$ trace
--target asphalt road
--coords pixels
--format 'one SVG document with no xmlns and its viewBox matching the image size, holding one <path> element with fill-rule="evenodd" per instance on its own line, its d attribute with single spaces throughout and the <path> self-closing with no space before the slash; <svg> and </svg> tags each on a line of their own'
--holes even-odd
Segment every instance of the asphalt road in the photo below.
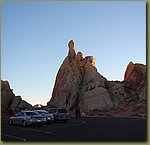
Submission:
<svg viewBox="0 0 150 145">
<path fill-rule="evenodd" d="M 42 127 L 34 126 L 23 127 L 21 126 L 9 126 L 8 123 L 8 118 L 6 117 L 2 117 L 1 126 L 1 140 L 4 141 L 10 142 L 11 141 L 40 141 L 44 142 L 45 141 L 52 142 L 56 141 L 57 142 L 64 142 L 68 141 L 73 142 L 99 142 L 104 141 L 108 142 L 117 141 L 128 141 L 126 142 L 132 141 L 139 142 L 137 141 L 142 141 L 142 142 L 146 141 L 147 137 L 147 124 L 145 119 L 131 118 L 119 118 L 101 117 L 81 118 L 72 118 L 66 123 L 60 122 L 44 125 Z"/>
</svg>

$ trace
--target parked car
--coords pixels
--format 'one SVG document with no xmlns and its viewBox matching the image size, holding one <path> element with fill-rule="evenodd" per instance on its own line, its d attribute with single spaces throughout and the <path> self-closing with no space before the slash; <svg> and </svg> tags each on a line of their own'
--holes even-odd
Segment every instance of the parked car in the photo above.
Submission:
<svg viewBox="0 0 150 145">
<path fill-rule="evenodd" d="M 9 118 L 9 125 L 21 125 L 25 127 L 25 126 L 30 125 L 37 125 L 41 126 L 46 123 L 46 117 L 42 115 L 41 115 L 38 113 L 34 111 L 20 111 L 22 112 L 18 112 L 16 115 Z"/>
<path fill-rule="evenodd" d="M 54 118 L 54 121 L 58 121 L 58 120 L 66 122 L 69 120 L 69 113 L 67 109 L 65 108 L 49 108 L 48 111 L 49 113 L 53 114 Z"/>
<path fill-rule="evenodd" d="M 34 111 L 46 117 L 46 122 L 48 122 L 49 123 L 54 121 L 54 117 L 52 113 L 51 115 L 48 111 L 42 110 L 36 110 Z"/>
</svg>

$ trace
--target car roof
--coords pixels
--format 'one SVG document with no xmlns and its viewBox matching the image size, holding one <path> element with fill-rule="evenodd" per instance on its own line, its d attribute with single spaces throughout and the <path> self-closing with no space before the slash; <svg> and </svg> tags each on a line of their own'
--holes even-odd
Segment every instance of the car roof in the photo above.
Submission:
<svg viewBox="0 0 150 145">
<path fill-rule="evenodd" d="M 47 112 L 46 110 L 34 110 L 36 111 Z"/>
<path fill-rule="evenodd" d="M 67 108 L 57 108 L 60 109 L 66 109 L 67 111 Z"/>
<path fill-rule="evenodd" d="M 23 112 L 35 112 L 31 110 L 22 110 L 24 111 L 20 111 Z"/>
</svg>

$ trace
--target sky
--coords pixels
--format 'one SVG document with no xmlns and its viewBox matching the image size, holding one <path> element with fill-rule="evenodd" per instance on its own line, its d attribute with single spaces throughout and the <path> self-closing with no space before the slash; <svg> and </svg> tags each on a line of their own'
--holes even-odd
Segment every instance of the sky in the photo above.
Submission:
<svg viewBox="0 0 150 145">
<path fill-rule="evenodd" d="M 1 46 L 1 80 L 8 80 L 15 95 L 20 95 L 25 100 L 33 105 L 38 104 L 46 105 L 51 98 L 56 76 L 59 68 L 68 53 L 68 42 L 72 39 L 76 42 L 77 48 L 77 52 L 80 51 L 86 56 L 94 56 L 96 59 L 96 65 L 98 72 L 109 80 L 116 80 L 123 81 L 125 70 L 129 62 L 146 64 L 146 2 L 112 2 L 107 2 L 2 2 L 2 30 L 1 37 L 2 35 Z"/>
</svg>

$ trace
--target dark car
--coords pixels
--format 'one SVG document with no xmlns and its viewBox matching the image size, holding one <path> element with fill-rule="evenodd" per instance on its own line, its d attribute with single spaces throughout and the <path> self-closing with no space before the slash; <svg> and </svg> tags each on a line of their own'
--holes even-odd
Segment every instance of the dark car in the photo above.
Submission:
<svg viewBox="0 0 150 145">
<path fill-rule="evenodd" d="M 69 117 L 69 113 L 67 109 L 65 108 L 49 108 L 48 111 L 49 113 L 53 114 L 54 118 L 54 121 L 62 121 L 67 122 L 70 118 Z"/>
<path fill-rule="evenodd" d="M 37 125 L 41 126 L 46 123 L 46 117 L 42 115 L 41 115 L 38 113 L 34 111 L 22 111 L 16 114 L 16 115 L 9 118 L 9 125 L 21 125 L 25 127 L 25 126 L 30 125 Z"/>
</svg>

